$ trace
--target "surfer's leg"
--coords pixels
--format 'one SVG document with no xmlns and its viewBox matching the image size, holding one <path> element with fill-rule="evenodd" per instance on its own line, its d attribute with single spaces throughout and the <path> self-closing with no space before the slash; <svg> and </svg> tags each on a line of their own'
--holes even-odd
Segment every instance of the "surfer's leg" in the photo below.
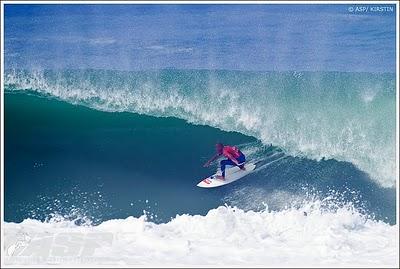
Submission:
<svg viewBox="0 0 400 269">
<path fill-rule="evenodd" d="M 220 163 L 222 173 L 222 177 L 225 177 L 225 171 L 226 165 L 235 165 L 235 163 L 228 159 L 224 160 L 223 159 Z"/>
<path fill-rule="evenodd" d="M 237 159 L 237 161 L 242 165 L 237 166 L 242 170 L 245 170 L 244 164 L 246 160 L 245 157 L 244 153 L 243 155 L 242 153 Z"/>
</svg>

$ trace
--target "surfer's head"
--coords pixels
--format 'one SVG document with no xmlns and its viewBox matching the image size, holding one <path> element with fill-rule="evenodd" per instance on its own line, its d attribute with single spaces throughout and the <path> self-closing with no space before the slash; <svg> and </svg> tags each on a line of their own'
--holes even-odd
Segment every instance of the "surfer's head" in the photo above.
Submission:
<svg viewBox="0 0 400 269">
<path fill-rule="evenodd" d="M 224 145 L 222 143 L 218 143 L 215 145 L 216 151 L 217 153 L 222 154 Z"/>
</svg>

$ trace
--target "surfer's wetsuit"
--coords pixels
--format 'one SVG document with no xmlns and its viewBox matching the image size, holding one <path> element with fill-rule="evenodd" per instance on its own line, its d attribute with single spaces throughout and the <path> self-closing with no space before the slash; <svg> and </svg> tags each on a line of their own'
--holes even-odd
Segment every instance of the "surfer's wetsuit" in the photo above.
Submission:
<svg viewBox="0 0 400 269">
<path fill-rule="evenodd" d="M 227 157 L 230 155 L 235 158 L 238 162 L 239 164 L 238 166 L 241 166 L 246 161 L 245 156 L 237 147 L 225 146 L 224 145 L 222 154 Z M 226 165 L 228 165 L 237 166 L 233 161 L 229 159 L 225 159 L 220 162 L 221 169 L 222 173 L 222 176 L 225 177 L 225 171 Z"/>
</svg>

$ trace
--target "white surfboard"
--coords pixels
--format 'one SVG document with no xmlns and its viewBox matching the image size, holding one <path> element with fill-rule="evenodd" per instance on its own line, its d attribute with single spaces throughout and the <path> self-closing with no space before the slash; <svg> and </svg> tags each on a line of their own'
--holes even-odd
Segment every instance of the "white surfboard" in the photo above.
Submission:
<svg viewBox="0 0 400 269">
<path fill-rule="evenodd" d="M 207 188 L 212 188 L 222 186 L 233 182 L 249 174 L 255 169 L 256 165 L 251 163 L 247 163 L 249 164 L 245 164 L 245 170 L 241 170 L 240 168 L 236 166 L 226 167 L 225 174 L 225 180 L 221 180 L 216 178 L 216 176 L 221 173 L 217 173 L 207 178 L 202 180 L 201 182 L 197 184 L 198 187 Z"/>
</svg>

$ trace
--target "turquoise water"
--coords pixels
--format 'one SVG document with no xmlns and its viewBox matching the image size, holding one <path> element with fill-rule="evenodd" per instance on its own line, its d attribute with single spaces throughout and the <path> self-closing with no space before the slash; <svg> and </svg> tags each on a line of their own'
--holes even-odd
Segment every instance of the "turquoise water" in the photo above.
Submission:
<svg viewBox="0 0 400 269">
<path fill-rule="evenodd" d="M 21 221 L 26 218 L 48 219 L 58 215 L 98 223 L 108 219 L 142 215 L 144 209 L 156 222 L 165 222 L 179 213 L 206 214 L 210 209 L 226 203 L 247 210 L 263 210 L 267 203 L 270 210 L 278 210 L 318 200 L 331 209 L 351 204 L 372 217 L 391 223 L 395 223 L 395 74 L 342 73 L 254 72 L 195 70 L 170 70 L 138 72 L 95 70 L 34 71 L 7 70 L 5 79 L 5 221 Z M 201 166 L 213 153 L 213 144 L 218 141 L 238 145 L 250 159 L 259 162 L 257 172 L 236 183 L 213 190 L 204 190 L 196 187 L 197 182 L 214 171 L 216 166 L 206 169 Z"/>
</svg>

